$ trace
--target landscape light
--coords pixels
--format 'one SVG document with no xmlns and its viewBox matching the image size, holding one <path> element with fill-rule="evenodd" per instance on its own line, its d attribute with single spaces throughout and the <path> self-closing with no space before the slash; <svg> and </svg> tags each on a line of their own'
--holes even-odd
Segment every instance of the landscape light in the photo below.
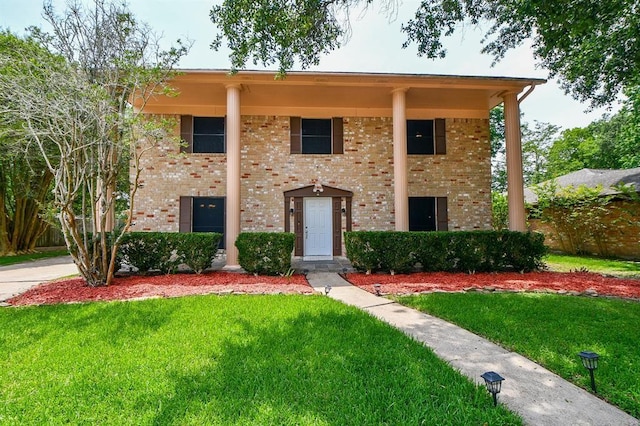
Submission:
<svg viewBox="0 0 640 426">
<path fill-rule="evenodd" d="M 381 296 L 381 284 L 377 283 L 376 282 L 373 286 L 375 291 L 375 293 L 377 296 Z"/>
<path fill-rule="evenodd" d="M 501 384 L 504 379 L 497 373 L 492 371 L 488 371 L 481 375 L 481 376 L 485 381 L 486 386 L 488 391 L 492 394 L 494 402 L 494 406 L 497 406 L 497 395 L 501 390 Z"/>
<path fill-rule="evenodd" d="M 590 374 L 591 383 L 591 387 L 594 393 L 597 393 L 596 388 L 594 377 L 594 371 L 597 367 L 599 355 L 593 352 L 589 351 L 583 351 L 578 354 L 582 361 L 584 367 L 589 370 Z"/>
<path fill-rule="evenodd" d="M 325 295 L 328 295 L 332 288 L 331 285 L 326 285 L 324 291 L 325 291 Z"/>
</svg>

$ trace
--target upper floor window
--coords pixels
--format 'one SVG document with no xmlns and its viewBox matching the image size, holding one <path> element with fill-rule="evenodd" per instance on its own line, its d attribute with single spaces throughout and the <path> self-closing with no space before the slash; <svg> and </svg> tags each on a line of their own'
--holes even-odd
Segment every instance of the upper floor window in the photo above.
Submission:
<svg viewBox="0 0 640 426">
<path fill-rule="evenodd" d="M 290 117 L 291 154 L 343 154 L 343 122 L 342 118 L 323 119 L 312 119 L 296 117 Z"/>
<path fill-rule="evenodd" d="M 414 155 L 423 155 L 446 154 L 446 132 L 444 119 L 437 119 L 433 120 L 407 120 L 406 126 L 407 134 L 407 154 Z"/>
<path fill-rule="evenodd" d="M 225 153 L 225 117 L 196 117 L 184 114 L 181 118 L 181 136 L 183 144 L 181 147 L 181 152 L 200 153 Z"/>
</svg>

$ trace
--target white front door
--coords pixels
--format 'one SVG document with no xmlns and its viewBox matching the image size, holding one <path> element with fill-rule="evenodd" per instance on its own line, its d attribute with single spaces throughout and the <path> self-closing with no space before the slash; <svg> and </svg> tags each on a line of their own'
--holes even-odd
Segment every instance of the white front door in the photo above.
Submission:
<svg viewBox="0 0 640 426">
<path fill-rule="evenodd" d="M 329 197 L 315 197 L 313 198 L 304 198 L 304 256 L 332 256 L 332 199 Z"/>
</svg>

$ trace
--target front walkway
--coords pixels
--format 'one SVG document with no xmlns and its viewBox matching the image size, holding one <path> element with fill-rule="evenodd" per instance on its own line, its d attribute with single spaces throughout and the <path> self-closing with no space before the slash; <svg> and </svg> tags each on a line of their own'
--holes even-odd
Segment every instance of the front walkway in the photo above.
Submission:
<svg viewBox="0 0 640 426">
<path fill-rule="evenodd" d="M 400 305 L 385 298 L 381 298 L 349 284 L 336 273 L 308 273 L 307 279 L 314 289 L 324 294 L 325 286 L 330 285 L 329 297 L 357 307 L 390 324 L 432 349 L 434 353 L 477 383 L 484 383 L 480 375 L 487 371 L 496 371 L 505 378 L 498 401 L 522 416 L 527 425 L 609 425 L 613 426 L 640 425 L 638 420 L 580 388 L 570 383 L 517 353 L 511 352 L 461 328 L 439 319 Z"/>
</svg>

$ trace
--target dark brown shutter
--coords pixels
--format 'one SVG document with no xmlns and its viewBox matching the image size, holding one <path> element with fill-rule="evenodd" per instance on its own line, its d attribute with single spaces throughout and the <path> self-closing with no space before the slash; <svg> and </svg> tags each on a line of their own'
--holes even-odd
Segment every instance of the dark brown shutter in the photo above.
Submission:
<svg viewBox="0 0 640 426">
<path fill-rule="evenodd" d="M 290 154 L 301 154 L 302 149 L 301 144 L 301 117 L 290 117 Z"/>
<path fill-rule="evenodd" d="M 285 197 L 284 200 L 284 219 L 285 227 L 284 231 L 286 232 L 290 232 L 290 204 L 291 200 L 290 197 Z"/>
<path fill-rule="evenodd" d="M 437 231 L 448 231 L 448 208 L 447 197 L 436 197 L 436 204 L 437 226 Z"/>
<path fill-rule="evenodd" d="M 333 197 L 332 200 L 333 224 L 333 256 L 340 256 L 342 251 L 341 232 L 342 214 L 341 210 L 342 206 L 341 197 Z"/>
<path fill-rule="evenodd" d="M 191 232 L 192 218 L 192 197 L 188 196 L 180 196 L 179 217 L 179 232 Z"/>
<path fill-rule="evenodd" d="M 224 146 L 223 148 L 223 152 L 226 153 L 227 145 L 227 117 L 225 114 L 223 125 L 223 133 L 224 131 L 223 142 Z"/>
<path fill-rule="evenodd" d="M 303 256 L 304 246 L 304 237 L 303 208 L 303 197 L 294 197 L 294 230 L 296 238 L 295 241 L 295 247 L 294 256 Z"/>
<path fill-rule="evenodd" d="M 334 117 L 332 120 L 332 135 L 333 149 L 332 154 L 344 154 L 343 131 L 343 121 L 342 117 Z"/>
<path fill-rule="evenodd" d="M 446 155 L 446 128 L 445 119 L 435 119 L 435 154 L 442 155 Z"/>
<path fill-rule="evenodd" d="M 190 153 L 193 152 L 193 116 L 189 115 L 181 115 L 180 120 L 180 133 L 181 139 L 180 152 Z"/>
</svg>

